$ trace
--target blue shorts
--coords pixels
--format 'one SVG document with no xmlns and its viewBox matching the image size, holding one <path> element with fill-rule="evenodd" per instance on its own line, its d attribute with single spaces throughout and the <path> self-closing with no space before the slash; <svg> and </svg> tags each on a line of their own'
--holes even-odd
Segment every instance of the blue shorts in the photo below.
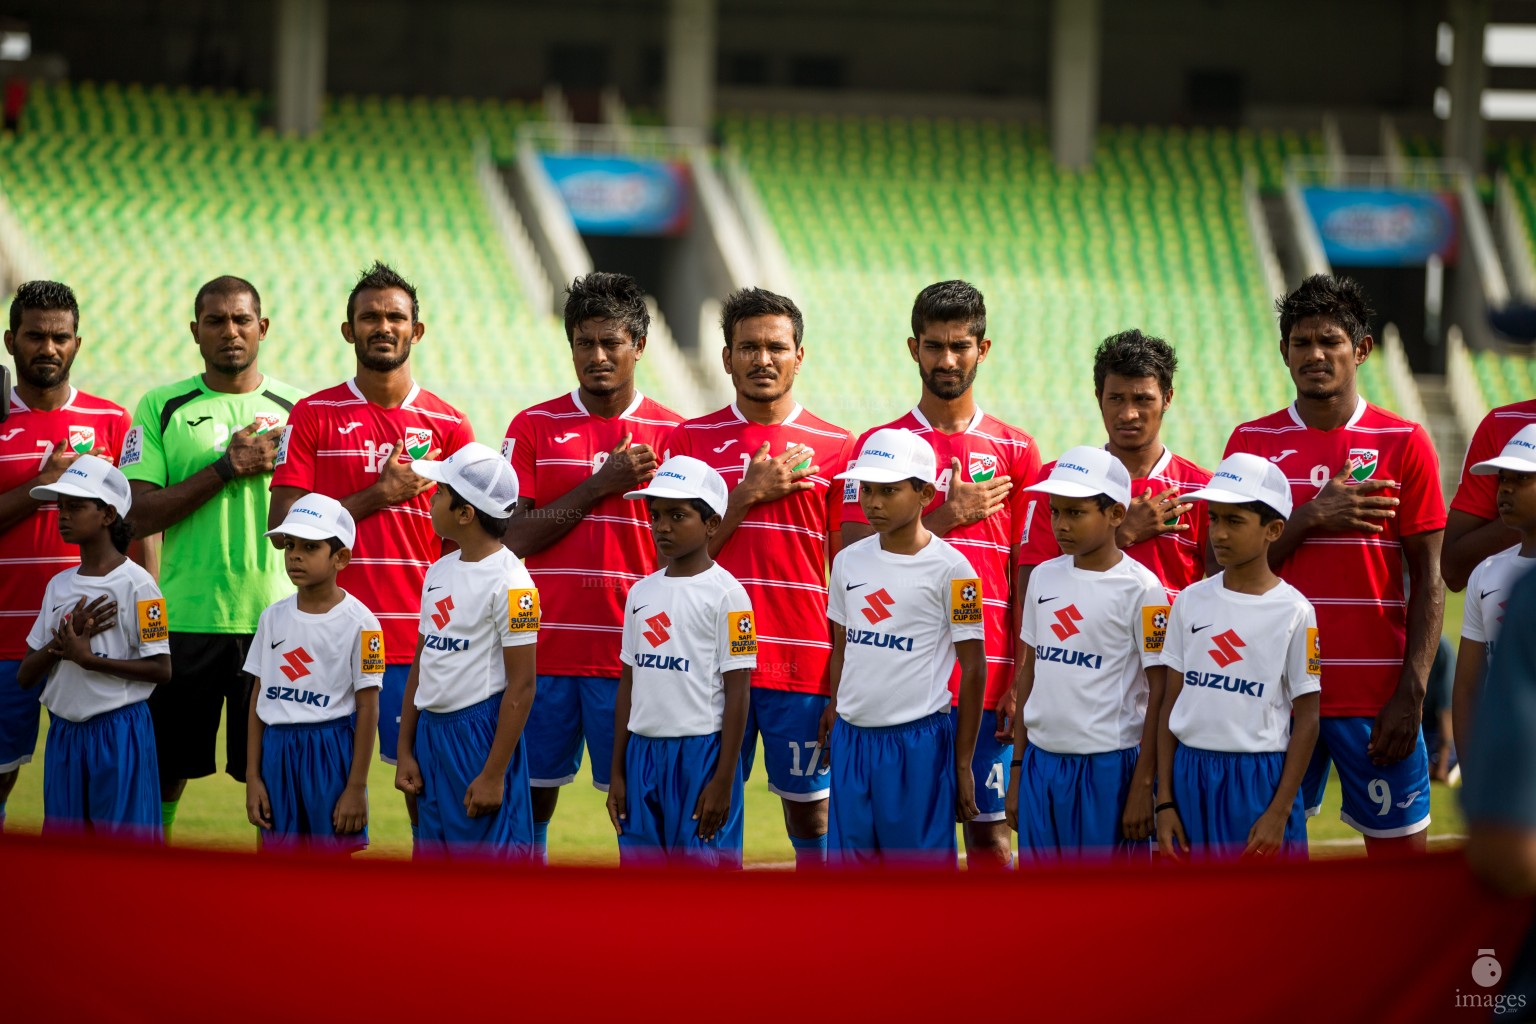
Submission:
<svg viewBox="0 0 1536 1024">
<path fill-rule="evenodd" d="M 379 755 L 381 760 L 392 765 L 397 763 L 399 730 L 405 692 L 411 664 L 386 664 L 379 699 L 379 717 L 378 721 Z"/>
<path fill-rule="evenodd" d="M 742 751 L 742 775 L 744 780 L 750 779 L 755 760 L 758 736 L 762 736 L 769 791 L 789 801 L 812 802 L 826 799 L 829 791 L 830 773 L 819 743 L 820 720 L 831 699 L 826 696 L 752 687 L 749 711 Z"/>
<path fill-rule="evenodd" d="M 76 723 L 51 715 L 44 757 L 44 834 L 84 831 L 159 842 L 162 833 L 159 777 L 152 719 L 146 702 L 139 701 Z"/>
<path fill-rule="evenodd" d="M 263 728 L 261 774 L 270 802 L 273 828 L 258 830 L 262 850 L 289 850 L 307 848 L 328 852 L 351 852 L 365 848 L 368 841 L 366 825 L 360 833 L 338 834 L 333 827 L 333 812 L 349 777 L 354 754 L 354 724 L 351 715 L 329 721 L 314 723 L 270 725 Z"/>
<path fill-rule="evenodd" d="M 24 691 L 17 682 L 17 675 L 21 661 L 0 661 L 0 773 L 10 772 L 31 761 L 35 750 L 40 724 L 40 687 Z"/>
<path fill-rule="evenodd" d="M 853 726 L 838 717 L 831 736 L 831 790 L 828 811 L 828 864 L 835 866 L 861 866 L 886 862 L 904 865 L 953 868 L 957 866 L 954 715 L 938 712 L 916 721 L 895 726 L 874 728 Z"/>
<path fill-rule="evenodd" d="M 995 738 L 997 715 L 995 710 L 983 711 L 972 764 L 976 803 L 980 813 L 972 821 L 982 822 L 1001 821 L 1005 819 L 1005 801 L 1013 752 L 1012 742 L 1000 743 Z"/>
<path fill-rule="evenodd" d="M 523 735 L 527 753 L 531 785 L 540 788 L 560 787 L 573 782 L 582 764 L 583 739 L 591 758 L 591 775 L 594 788 L 607 792 L 613 751 L 617 678 L 538 675 L 536 681 L 536 692 Z"/>
<path fill-rule="evenodd" d="M 517 743 L 504 777 L 504 792 L 501 808 L 492 814 L 470 818 L 463 803 L 468 786 L 481 772 L 492 747 L 503 695 L 498 694 L 465 708 L 445 713 L 421 711 L 417 724 L 414 748 L 424 787 L 418 799 L 417 855 L 422 856 L 458 856 L 508 860 L 528 860 L 533 849 L 533 826 L 526 757 L 522 742 Z"/>
<path fill-rule="evenodd" d="M 1391 838 L 1414 834 L 1427 828 L 1430 822 L 1430 785 L 1427 750 L 1421 730 L 1413 751 L 1404 759 L 1392 765 L 1373 765 L 1366 752 L 1374 719 L 1367 717 L 1325 717 L 1320 720 L 1320 735 L 1299 792 L 1308 817 L 1320 811 L 1331 763 L 1338 767 L 1342 794 L 1341 821 L 1368 837 Z"/>
<path fill-rule="evenodd" d="M 1129 841 L 1123 837 L 1122 816 L 1139 753 L 1139 748 L 1084 755 L 1052 753 L 1030 744 L 1024 750 L 1018 801 L 1019 861 L 1049 862 L 1062 858 L 1115 858 L 1150 862 L 1151 843 L 1147 840 Z"/>
<path fill-rule="evenodd" d="M 1237 859 L 1245 849 L 1252 826 L 1268 808 L 1278 788 L 1285 757 L 1284 752 L 1217 752 L 1179 745 L 1173 760 L 1173 799 L 1194 859 Z M 1307 856 L 1305 815 L 1299 791 L 1285 823 L 1280 857 L 1303 859 Z"/>
<path fill-rule="evenodd" d="M 625 759 L 626 818 L 618 841 L 621 866 L 666 864 L 705 867 L 741 867 L 743 837 L 743 785 L 738 760 L 732 783 L 730 813 L 720 831 L 708 843 L 698 837 L 694 812 L 703 789 L 715 773 L 719 761 L 720 735 L 710 735 L 673 738 L 629 737 Z"/>
</svg>

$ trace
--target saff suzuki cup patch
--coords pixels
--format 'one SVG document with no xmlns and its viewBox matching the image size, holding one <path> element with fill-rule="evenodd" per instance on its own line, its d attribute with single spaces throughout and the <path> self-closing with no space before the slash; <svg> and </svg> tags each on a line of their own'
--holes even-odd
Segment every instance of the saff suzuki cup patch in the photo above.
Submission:
<svg viewBox="0 0 1536 1024">
<path fill-rule="evenodd" d="M 140 644 L 166 640 L 168 636 L 168 625 L 165 600 L 161 597 L 137 602 Z"/>
<path fill-rule="evenodd" d="M 275 466 L 282 466 L 287 462 L 288 452 L 294 426 L 290 423 L 285 427 L 280 435 L 275 454 Z"/>
<path fill-rule="evenodd" d="M 981 582 L 979 578 L 951 580 L 951 594 L 950 609 L 951 623 L 964 625 L 979 624 L 983 622 L 983 603 Z"/>
<path fill-rule="evenodd" d="M 728 613 L 728 620 L 730 627 L 730 641 L 729 652 L 731 656 L 757 655 L 758 647 L 755 626 L 755 615 L 751 610 L 745 611 L 733 611 Z"/>
<path fill-rule="evenodd" d="M 366 674 L 382 674 L 385 670 L 385 652 L 383 631 L 365 630 L 360 632 L 361 673 Z"/>
<path fill-rule="evenodd" d="M 143 437 L 143 426 L 134 426 L 126 433 L 118 462 L 119 467 L 125 467 L 138 464 L 142 460 Z"/>
<path fill-rule="evenodd" d="M 859 481 L 852 479 L 847 479 L 843 481 L 844 489 L 844 494 L 843 499 L 845 504 L 854 504 L 858 503 L 859 497 Z"/>
<path fill-rule="evenodd" d="M 515 438 L 511 437 L 507 437 L 503 439 L 501 446 L 501 452 L 502 458 L 511 463 L 513 454 L 515 447 Z"/>
<path fill-rule="evenodd" d="M 1158 653 L 1162 651 L 1165 643 L 1170 606 L 1143 606 L 1142 612 L 1143 653 Z"/>
<path fill-rule="evenodd" d="M 1308 626 L 1306 638 L 1307 658 L 1307 674 L 1320 677 L 1321 669 L 1321 661 L 1318 628 Z"/>
<path fill-rule="evenodd" d="M 510 589 L 508 599 L 509 608 L 508 619 L 508 631 L 514 633 L 535 632 L 539 629 L 540 617 L 539 597 L 536 589 Z"/>
</svg>

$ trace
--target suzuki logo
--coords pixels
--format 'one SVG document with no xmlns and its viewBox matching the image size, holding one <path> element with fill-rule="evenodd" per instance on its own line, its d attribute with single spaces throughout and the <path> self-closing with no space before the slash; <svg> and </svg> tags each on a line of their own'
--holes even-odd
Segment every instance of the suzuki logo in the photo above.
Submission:
<svg viewBox="0 0 1536 1024">
<path fill-rule="evenodd" d="M 1083 617 L 1073 604 L 1057 612 L 1055 616 L 1058 622 L 1050 627 L 1059 641 L 1064 641 L 1080 632 L 1076 623 L 1082 621 Z"/>
<path fill-rule="evenodd" d="M 1247 646 L 1233 630 L 1229 629 L 1222 633 L 1213 636 L 1212 640 L 1215 646 L 1209 653 L 1219 667 L 1224 668 L 1244 658 L 1237 648 Z"/>
<path fill-rule="evenodd" d="M 451 613 L 454 607 L 452 596 L 448 595 L 434 604 L 437 611 L 432 617 L 432 621 L 436 629 L 440 630 L 444 629 L 451 619 Z"/>
<path fill-rule="evenodd" d="M 283 656 L 285 664 L 280 670 L 285 677 L 291 682 L 295 682 L 299 679 L 310 674 L 309 670 L 306 666 L 314 660 L 301 646 Z"/>
<path fill-rule="evenodd" d="M 862 610 L 865 617 L 873 625 L 891 617 L 891 612 L 888 610 L 895 602 L 883 587 L 869 595 L 866 599 L 867 607 Z"/>
<path fill-rule="evenodd" d="M 670 637 L 667 629 L 671 624 L 669 617 L 664 611 L 646 619 L 646 624 L 652 628 L 642 634 L 652 647 L 657 647 L 666 642 Z"/>
</svg>

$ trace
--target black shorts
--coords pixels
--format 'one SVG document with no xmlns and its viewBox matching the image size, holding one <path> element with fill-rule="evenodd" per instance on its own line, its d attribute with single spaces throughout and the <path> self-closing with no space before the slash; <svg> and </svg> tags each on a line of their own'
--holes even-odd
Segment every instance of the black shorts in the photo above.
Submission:
<svg viewBox="0 0 1536 1024">
<path fill-rule="evenodd" d="M 153 721 L 161 786 L 177 780 L 210 776 L 217 770 L 216 751 L 221 709 L 229 709 L 225 740 L 225 772 L 240 783 L 246 780 L 248 712 L 252 678 L 242 670 L 252 637 L 244 634 L 171 633 L 169 637 L 172 667 L 171 682 L 156 686 L 148 702 Z"/>
</svg>

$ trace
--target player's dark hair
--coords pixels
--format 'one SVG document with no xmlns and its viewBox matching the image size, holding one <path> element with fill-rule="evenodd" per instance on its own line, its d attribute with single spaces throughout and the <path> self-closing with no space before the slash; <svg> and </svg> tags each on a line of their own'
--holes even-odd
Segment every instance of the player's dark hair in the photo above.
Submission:
<svg viewBox="0 0 1536 1024">
<path fill-rule="evenodd" d="M 987 315 L 983 296 L 973 285 L 961 280 L 948 280 L 929 285 L 920 291 L 914 302 L 911 314 L 912 338 L 921 338 L 925 325 L 938 323 L 965 322 L 969 333 L 979 341 L 986 337 Z"/>
<path fill-rule="evenodd" d="M 496 540 L 503 540 L 510 525 L 510 518 L 497 519 L 487 514 L 472 504 L 447 483 L 439 483 L 438 486 L 445 490 L 450 500 L 450 511 L 456 511 L 461 508 L 468 507 L 472 509 L 476 521 L 484 532 Z"/>
<path fill-rule="evenodd" d="M 568 288 L 564 311 L 564 320 L 568 343 L 573 342 L 574 331 L 582 322 L 593 319 L 603 319 L 627 331 L 633 343 L 648 336 L 650 317 L 641 289 L 634 278 L 625 274 L 596 271 L 574 279 Z"/>
<path fill-rule="evenodd" d="M 704 499 L 695 497 L 688 500 L 689 507 L 696 511 L 703 522 L 708 523 L 711 519 L 721 516 Z M 647 512 L 652 508 L 655 498 L 646 498 Z"/>
<path fill-rule="evenodd" d="M 1349 277 L 1319 274 L 1308 277 L 1293 291 L 1277 300 L 1275 306 L 1279 319 L 1281 343 L 1288 343 L 1290 330 L 1298 322 L 1309 317 L 1322 317 L 1334 320 L 1349 336 L 1355 347 L 1371 332 L 1370 324 L 1375 315 L 1361 286 Z"/>
<path fill-rule="evenodd" d="M 333 556 L 346 546 L 338 537 L 331 537 L 326 539 L 329 549 L 329 553 Z"/>
<path fill-rule="evenodd" d="M 1260 525 L 1264 526 L 1276 521 L 1284 521 L 1284 517 L 1276 510 L 1266 502 L 1256 500 L 1247 502 L 1234 504 L 1236 508 L 1255 513 L 1259 518 Z"/>
<path fill-rule="evenodd" d="M 916 477 L 907 478 L 909 483 L 915 491 L 920 492 L 931 483 Z"/>
<path fill-rule="evenodd" d="M 44 280 L 27 281 L 19 286 L 11 303 L 9 313 L 10 331 L 18 331 L 24 310 L 46 311 L 67 310 L 72 314 L 75 331 L 79 329 L 79 308 L 75 295 L 70 287 L 60 282 Z"/>
<path fill-rule="evenodd" d="M 1093 496 L 1098 509 L 1102 512 L 1106 512 L 1114 506 L 1119 503 L 1116 499 L 1106 494 L 1101 493 Z"/>
<path fill-rule="evenodd" d="M 1094 373 L 1095 394 L 1102 395 L 1107 377 L 1110 373 L 1127 378 L 1156 377 L 1161 392 L 1166 397 L 1172 390 L 1178 363 L 1174 349 L 1164 339 L 1148 335 L 1134 328 L 1107 337 L 1095 352 Z"/>
<path fill-rule="evenodd" d="M 788 318 L 792 324 L 795 348 L 800 349 L 803 343 L 804 327 L 802 312 L 791 299 L 757 287 L 741 289 L 730 294 L 725 301 L 721 314 L 721 325 L 725 344 L 728 349 L 732 346 L 734 329 L 743 320 L 761 316 L 783 316 Z"/>
<path fill-rule="evenodd" d="M 116 511 L 117 510 L 104 501 L 95 498 L 89 499 L 98 509 L 111 512 L 113 517 L 107 528 L 111 542 L 116 550 L 122 554 L 126 554 L 135 533 L 133 524 Z"/>
<path fill-rule="evenodd" d="M 413 325 L 419 318 L 419 304 L 415 287 L 391 267 L 376 259 L 372 266 L 363 272 L 349 295 L 347 305 L 347 322 L 352 323 L 358 294 L 366 290 L 379 290 L 398 289 L 403 291 L 410 297 L 412 320 Z"/>
<path fill-rule="evenodd" d="M 255 286 L 245 279 L 231 275 L 222 275 L 202 285 L 196 294 L 194 302 L 194 319 L 200 318 L 204 300 L 212 295 L 229 298 L 241 295 L 250 295 L 257 318 L 261 316 L 261 299 Z"/>
</svg>

